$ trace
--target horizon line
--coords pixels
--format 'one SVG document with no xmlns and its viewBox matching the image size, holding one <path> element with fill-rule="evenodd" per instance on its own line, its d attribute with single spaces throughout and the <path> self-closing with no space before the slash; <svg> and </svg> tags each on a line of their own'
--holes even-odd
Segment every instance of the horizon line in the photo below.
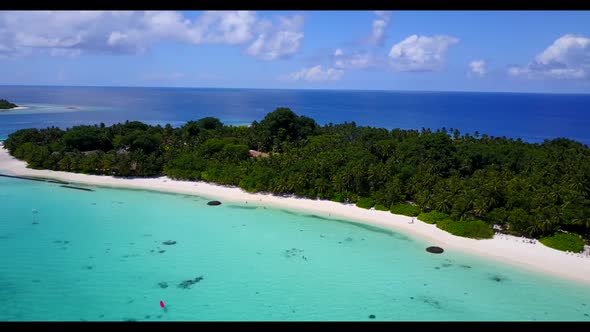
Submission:
<svg viewBox="0 0 590 332">
<path fill-rule="evenodd" d="M 409 90 L 365 89 L 311 88 L 258 88 L 236 87 L 215 87 L 193 86 L 168 86 L 114 85 L 51 85 L 33 84 L 29 85 L 25 84 L 0 84 L 0 87 L 49 87 L 84 88 L 133 88 L 156 89 L 211 89 L 224 90 L 260 90 L 283 91 L 317 91 L 344 92 L 348 91 L 361 92 L 378 92 L 411 93 L 478 93 L 501 94 L 528 94 L 551 95 L 578 95 L 589 96 L 590 92 L 530 92 L 500 91 L 484 91 L 462 90 Z"/>
</svg>

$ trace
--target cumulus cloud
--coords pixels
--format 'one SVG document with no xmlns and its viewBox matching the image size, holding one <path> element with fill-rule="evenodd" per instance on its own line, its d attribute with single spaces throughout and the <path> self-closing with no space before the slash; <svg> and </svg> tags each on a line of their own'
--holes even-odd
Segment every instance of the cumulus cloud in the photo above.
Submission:
<svg viewBox="0 0 590 332">
<path fill-rule="evenodd" d="M 135 54 L 144 52 L 158 41 L 167 40 L 196 45 L 205 44 L 217 44 L 236 45 L 246 47 L 246 53 L 264 60 L 274 60 L 293 54 L 298 50 L 303 38 L 303 18 L 297 15 L 290 17 L 278 17 L 279 24 L 275 26 L 272 21 L 258 18 L 255 12 L 245 11 L 207 11 L 193 20 L 186 19 L 183 14 L 173 11 L 80 11 L 36 11 L 32 12 L 0 12 L 0 56 L 17 56 L 39 51 L 58 56 L 63 55 L 73 56 L 85 53 Z"/>
<path fill-rule="evenodd" d="M 336 81 L 342 78 L 344 71 L 340 69 L 334 68 L 324 68 L 320 65 L 304 68 L 299 71 L 295 72 L 287 76 L 287 80 L 298 81 L 302 80 L 304 81 L 313 82 Z"/>
<path fill-rule="evenodd" d="M 349 43 L 354 45 L 363 44 L 370 44 L 366 49 L 348 49 L 336 48 L 331 56 L 324 58 L 330 62 L 327 67 L 332 69 L 341 77 L 345 70 L 354 69 L 365 69 L 375 67 L 383 63 L 382 56 L 378 54 L 378 46 L 382 46 L 386 36 L 385 31 L 390 22 L 391 12 L 387 11 L 374 11 L 375 17 L 372 23 L 372 28 L 371 33 L 368 37 L 363 39 L 361 43 L 357 42 Z M 318 66 L 310 68 L 317 68 Z"/>
<path fill-rule="evenodd" d="M 486 68 L 486 61 L 484 60 L 474 60 L 469 63 L 469 70 L 470 68 L 469 74 L 477 75 L 481 77 L 483 76 L 487 73 Z"/>
<path fill-rule="evenodd" d="M 579 35 L 567 34 L 554 41 L 555 42 L 534 58 L 534 60 L 525 66 L 515 66 L 508 68 L 508 74 L 512 76 L 518 76 L 530 78 L 540 78 L 542 77 L 560 79 L 583 79 L 588 77 L 590 73 L 590 38 Z"/>
<path fill-rule="evenodd" d="M 337 50 L 334 54 L 334 67 L 341 69 L 364 69 L 375 65 L 376 60 L 373 54 L 369 52 L 362 53 L 358 52 L 348 55 L 344 54 L 344 53 L 341 49 L 337 49 Z"/>
<path fill-rule="evenodd" d="M 250 45 L 246 51 L 250 55 L 263 60 L 274 60 L 280 58 L 287 57 L 297 52 L 303 39 L 304 35 L 302 30 L 303 26 L 303 17 L 300 15 L 296 15 L 290 18 L 284 17 L 279 17 L 279 27 L 275 29 L 270 21 L 264 21 L 260 28 L 260 33 L 254 42 Z"/>
<path fill-rule="evenodd" d="M 372 33 L 370 37 L 370 41 L 378 45 L 383 45 L 384 40 L 386 36 L 385 31 L 389 24 L 391 15 L 390 11 L 376 11 L 374 12 L 377 17 L 373 20 L 372 25 Z"/>
<path fill-rule="evenodd" d="M 253 36 L 253 29 L 257 21 L 255 13 L 247 11 L 210 11 L 203 14 L 198 18 L 193 27 L 186 32 L 186 38 L 195 43 L 205 42 L 206 43 L 218 43 L 234 45 L 250 41 Z"/>
<path fill-rule="evenodd" d="M 390 61 L 393 68 L 400 71 L 433 71 L 440 70 L 444 65 L 449 47 L 459 42 L 459 39 L 451 36 L 422 36 L 412 35 L 392 47 L 389 53 Z"/>
</svg>

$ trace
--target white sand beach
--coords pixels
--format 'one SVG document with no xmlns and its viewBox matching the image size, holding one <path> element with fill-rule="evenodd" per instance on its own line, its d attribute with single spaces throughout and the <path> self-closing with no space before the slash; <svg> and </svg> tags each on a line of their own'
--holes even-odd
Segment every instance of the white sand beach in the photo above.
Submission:
<svg viewBox="0 0 590 332">
<path fill-rule="evenodd" d="M 590 257 L 569 254 L 549 248 L 539 243 L 531 244 L 520 238 L 502 235 L 486 240 L 479 240 L 457 237 L 416 219 L 413 224 L 410 217 L 392 214 L 387 211 L 368 210 L 336 202 L 276 196 L 264 194 L 250 194 L 238 188 L 227 187 L 200 182 L 178 181 L 165 177 L 153 178 L 138 178 L 128 179 L 45 170 L 35 170 L 26 168 L 26 163 L 13 158 L 0 144 L 0 174 L 44 178 L 82 184 L 111 187 L 139 189 L 197 195 L 226 202 L 251 203 L 262 206 L 270 206 L 309 212 L 328 217 L 345 219 L 387 228 L 427 241 L 432 245 L 439 246 L 447 250 L 459 250 L 522 267 L 531 270 L 590 284 Z"/>
</svg>

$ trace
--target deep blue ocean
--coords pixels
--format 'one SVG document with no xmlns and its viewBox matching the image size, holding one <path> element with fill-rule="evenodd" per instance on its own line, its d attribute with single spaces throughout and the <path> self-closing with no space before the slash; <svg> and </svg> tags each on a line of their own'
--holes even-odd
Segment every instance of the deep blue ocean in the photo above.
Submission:
<svg viewBox="0 0 590 332">
<path fill-rule="evenodd" d="M 178 126 L 189 120 L 194 120 L 209 116 L 217 117 L 227 124 L 249 124 L 255 120 L 260 120 L 268 113 L 279 107 L 288 107 L 298 114 L 312 117 L 321 124 L 353 121 L 358 124 L 377 127 L 411 129 L 432 128 L 458 128 L 462 133 L 478 131 L 482 134 L 520 138 L 529 142 L 541 142 L 545 139 L 565 137 L 590 145 L 590 94 L 582 95 L 443 92 L 427 92 L 299 90 L 222 89 L 202 88 L 153 88 L 0 86 L 0 99 L 6 99 L 28 108 L 0 113 L 0 139 L 5 139 L 7 135 L 18 129 L 31 127 L 42 128 L 53 126 L 65 128 L 81 124 L 93 124 L 103 122 L 108 125 L 127 120 L 137 120 L 151 124 L 170 124 Z"/>
</svg>

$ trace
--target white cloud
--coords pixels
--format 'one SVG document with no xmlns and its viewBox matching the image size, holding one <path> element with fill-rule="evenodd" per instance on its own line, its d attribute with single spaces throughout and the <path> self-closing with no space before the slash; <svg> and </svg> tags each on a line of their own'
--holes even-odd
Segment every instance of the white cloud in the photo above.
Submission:
<svg viewBox="0 0 590 332">
<path fill-rule="evenodd" d="M 508 68 L 508 74 L 512 76 L 520 76 L 530 78 L 539 78 L 543 77 L 559 79 L 580 79 L 587 78 L 590 73 L 590 38 L 578 35 L 567 34 L 557 39 L 552 45 L 536 56 L 534 60 L 525 66 L 515 66 Z"/>
<path fill-rule="evenodd" d="M 530 71 L 528 69 L 515 66 L 511 67 L 509 67 L 507 71 L 510 76 L 519 76 L 521 75 L 526 74 Z"/>
<path fill-rule="evenodd" d="M 339 48 L 335 50 L 334 55 L 335 57 L 342 56 L 343 54 L 343 53 L 342 49 Z"/>
<path fill-rule="evenodd" d="M 474 60 L 469 63 L 469 66 L 470 70 L 469 74 L 473 74 L 477 75 L 481 77 L 485 75 L 487 73 L 486 68 L 486 61 L 484 60 Z"/>
<path fill-rule="evenodd" d="M 385 30 L 389 25 L 391 13 L 387 11 L 376 11 L 374 12 L 377 17 L 373 20 L 372 25 L 372 33 L 370 37 L 370 41 L 375 44 L 382 45 L 385 39 Z"/>
<path fill-rule="evenodd" d="M 279 22 L 276 29 L 271 21 L 257 18 L 256 13 L 248 11 L 207 11 L 193 20 L 186 19 L 183 14 L 173 11 L 136 11 L 132 12 L 86 11 L 46 11 L 20 12 L 0 12 L 0 56 L 16 56 L 45 51 L 49 54 L 57 56 L 78 54 L 91 52 L 100 53 L 122 53 L 135 54 L 145 52 L 156 42 L 166 40 L 197 45 L 204 44 L 249 45 L 246 53 L 265 60 L 277 59 L 294 53 L 298 50 L 303 38 L 303 18 L 297 15 L 291 18 L 278 17 Z"/>
<path fill-rule="evenodd" d="M 250 41 L 253 36 L 253 30 L 257 22 L 255 13 L 247 11 L 238 11 L 234 12 L 228 11 L 211 11 L 205 13 L 198 18 L 192 30 L 188 31 L 187 36 L 191 42 L 198 44 L 202 42 L 209 43 L 219 43 L 233 45 L 244 43 Z"/>
<path fill-rule="evenodd" d="M 322 65 L 318 65 L 312 67 L 304 68 L 297 72 L 288 75 L 287 79 L 291 80 L 296 81 L 302 80 L 310 82 L 337 81 L 343 77 L 344 71 L 340 69 L 334 68 L 329 68 L 323 69 Z"/>
<path fill-rule="evenodd" d="M 295 15 L 291 18 L 285 17 L 279 17 L 280 22 L 278 28 L 274 29 L 271 23 L 267 21 L 263 22 L 260 27 L 260 33 L 254 42 L 250 45 L 246 51 L 250 55 L 256 57 L 262 60 L 272 60 L 287 57 L 297 52 L 303 39 L 304 35 L 302 30 L 303 26 L 303 17 L 300 15 Z"/>
<path fill-rule="evenodd" d="M 412 35 L 392 47 L 389 53 L 390 61 L 394 69 L 401 71 L 433 71 L 441 69 L 445 63 L 447 51 L 449 47 L 459 42 L 459 39 L 451 36 L 422 36 Z"/>
<path fill-rule="evenodd" d="M 344 56 L 342 51 L 341 54 L 335 57 L 334 62 L 334 66 L 341 69 L 362 69 L 367 68 L 373 66 L 376 62 L 373 54 L 369 53 L 354 53 L 350 55 Z"/>
</svg>

